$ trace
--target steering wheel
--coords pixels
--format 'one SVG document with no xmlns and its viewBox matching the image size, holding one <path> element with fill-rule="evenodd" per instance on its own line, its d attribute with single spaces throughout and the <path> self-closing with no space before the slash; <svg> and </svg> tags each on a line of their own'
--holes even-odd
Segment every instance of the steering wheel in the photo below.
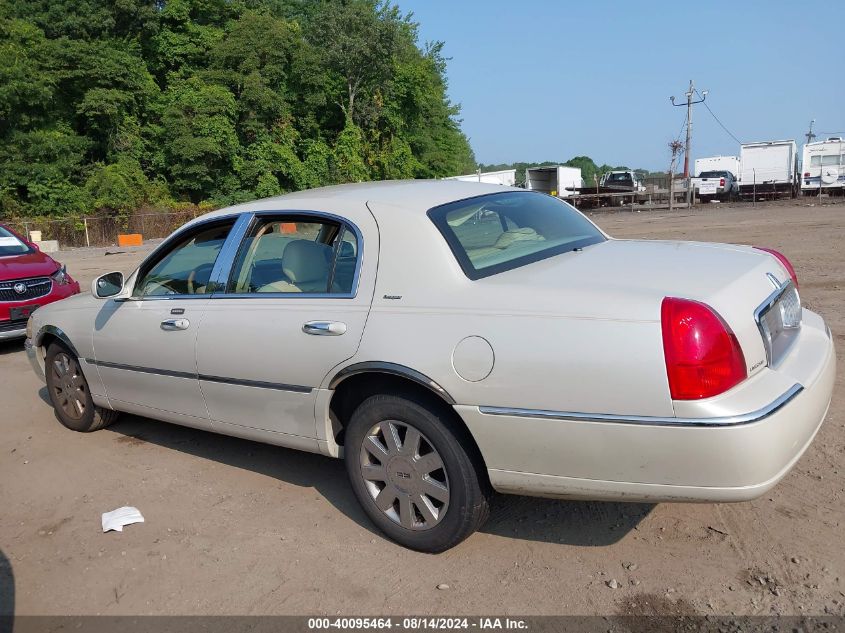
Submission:
<svg viewBox="0 0 845 633">
<path fill-rule="evenodd" d="M 204 294 L 214 265 L 210 263 L 204 263 L 191 271 L 188 276 L 187 281 L 187 290 L 188 294 Z"/>
</svg>

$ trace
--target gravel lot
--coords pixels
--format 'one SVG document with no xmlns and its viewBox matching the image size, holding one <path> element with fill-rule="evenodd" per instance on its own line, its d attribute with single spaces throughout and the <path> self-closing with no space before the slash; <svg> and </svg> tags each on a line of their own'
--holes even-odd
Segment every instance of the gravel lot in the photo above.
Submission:
<svg viewBox="0 0 845 633">
<path fill-rule="evenodd" d="M 438 557 L 410 552 L 384 539 L 358 509 L 340 461 L 128 416 L 107 430 L 85 436 L 63 429 L 53 416 L 45 391 L 29 367 L 21 343 L 0 344 L 0 591 L 0 613 L 33 614 L 583 614 L 845 614 L 845 551 L 843 547 L 845 430 L 845 204 L 789 203 L 756 207 L 709 205 L 692 211 L 594 214 L 596 222 L 613 236 L 704 240 L 766 245 L 783 250 L 797 267 L 804 304 L 824 315 L 835 336 L 839 356 L 837 388 L 827 421 L 799 465 L 768 495 L 753 502 L 729 505 L 580 503 L 499 496 L 487 526 L 460 546 Z M 129 272 L 149 247 L 106 255 L 107 249 L 70 251 L 58 254 L 86 289 L 94 275 L 117 269 Z M 147 520 L 120 533 L 100 533 L 100 513 L 124 505 L 137 505 Z"/>
</svg>

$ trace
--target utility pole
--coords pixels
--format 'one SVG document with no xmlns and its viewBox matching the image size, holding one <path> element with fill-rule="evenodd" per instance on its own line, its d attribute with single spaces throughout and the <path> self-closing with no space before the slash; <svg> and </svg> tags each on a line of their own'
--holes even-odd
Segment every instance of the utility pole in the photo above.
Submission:
<svg viewBox="0 0 845 633">
<path fill-rule="evenodd" d="M 814 119 L 810 121 L 809 130 L 805 135 L 807 139 L 806 143 L 811 143 L 816 137 L 816 135 L 813 131 L 813 126 L 815 122 L 815 119 Z"/>
<path fill-rule="evenodd" d="M 689 165 L 691 153 L 692 123 L 692 105 L 704 102 L 708 93 L 706 90 L 701 93 L 701 99 L 696 101 L 692 100 L 696 92 L 693 80 L 690 80 L 688 91 L 685 93 L 686 99 L 686 103 L 675 103 L 675 97 L 671 95 L 670 100 L 673 106 L 680 107 L 686 105 L 687 109 L 687 117 L 686 138 L 684 158 L 684 171 L 683 175 L 686 182 L 687 190 L 687 204 L 690 205 L 691 201 L 691 182 L 689 172 Z"/>
<path fill-rule="evenodd" d="M 669 197 L 669 212 L 673 211 L 674 207 L 674 176 L 677 160 L 677 156 L 683 147 L 679 140 L 674 140 L 669 143 L 669 147 L 671 154 L 671 159 L 669 171 L 669 181 L 668 185 Z"/>
</svg>

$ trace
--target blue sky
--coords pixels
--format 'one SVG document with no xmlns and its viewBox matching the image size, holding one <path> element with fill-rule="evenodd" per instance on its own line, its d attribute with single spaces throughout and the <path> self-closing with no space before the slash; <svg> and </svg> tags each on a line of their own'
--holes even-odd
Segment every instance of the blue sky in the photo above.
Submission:
<svg viewBox="0 0 845 633">
<path fill-rule="evenodd" d="M 412 11 L 420 25 L 420 41 L 445 40 L 451 98 L 462 105 L 463 126 L 481 163 L 562 160 L 586 154 L 598 162 L 666 170 L 669 162 L 667 143 L 679 134 L 686 109 L 671 107 L 669 95 L 682 99 L 691 78 L 700 90 L 709 89 L 707 104 L 731 132 L 743 142 L 789 138 L 801 141 L 811 119 L 816 118 L 816 130 L 845 133 L 845 37 L 845 2 L 800 3 L 781 1 L 616 2 L 535 0 L 531 2 L 492 0 L 397 0 L 402 12 Z M 739 154 L 738 144 L 722 130 L 702 104 L 694 107 L 692 157 Z"/>
</svg>

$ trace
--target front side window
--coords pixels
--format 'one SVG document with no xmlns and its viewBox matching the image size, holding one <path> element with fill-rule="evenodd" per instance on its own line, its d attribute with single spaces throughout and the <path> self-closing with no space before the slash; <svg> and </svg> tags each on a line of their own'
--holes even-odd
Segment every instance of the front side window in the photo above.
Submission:
<svg viewBox="0 0 845 633">
<path fill-rule="evenodd" d="M 210 283 L 210 278 L 214 264 L 234 223 L 230 221 L 192 232 L 177 242 L 174 246 L 163 253 L 141 271 L 135 290 L 135 297 L 155 297 L 173 295 L 209 294 L 215 290 Z"/>
<path fill-rule="evenodd" d="M 466 275 L 474 280 L 508 270 L 562 253 L 605 241 L 604 235 L 588 220 L 571 206 L 557 198 L 538 193 L 524 192 L 510 192 L 476 197 L 432 208 L 428 214 L 448 243 Z"/>
<path fill-rule="evenodd" d="M 1 226 L 0 227 L 0 256 L 7 256 L 24 254 L 30 252 L 31 248 L 10 231 Z"/>
<path fill-rule="evenodd" d="M 358 255 L 358 244 L 355 234 L 341 222 L 318 217 L 302 216 L 259 218 L 241 245 L 227 289 L 227 293 L 244 294 L 294 293 L 352 295 Z"/>
</svg>

